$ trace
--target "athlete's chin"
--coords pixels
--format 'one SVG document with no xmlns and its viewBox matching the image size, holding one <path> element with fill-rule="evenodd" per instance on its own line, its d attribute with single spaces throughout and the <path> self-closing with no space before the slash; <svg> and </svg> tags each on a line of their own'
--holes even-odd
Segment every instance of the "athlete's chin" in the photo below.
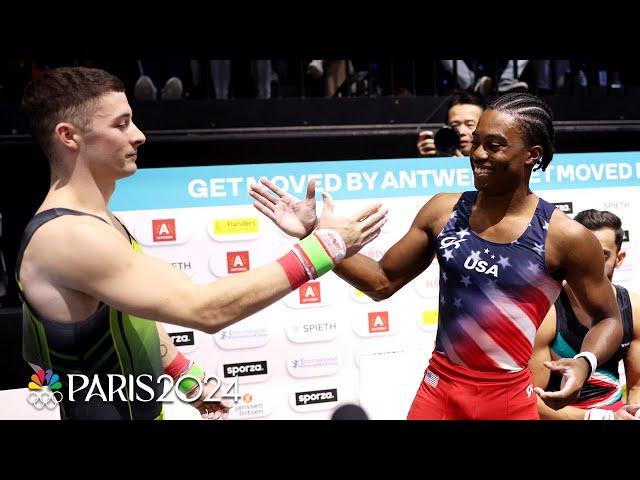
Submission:
<svg viewBox="0 0 640 480">
<path fill-rule="evenodd" d="M 121 173 L 120 178 L 125 178 L 130 176 L 136 173 L 137 169 L 137 165 L 134 163 L 130 163 L 123 169 L 122 169 Z"/>
<path fill-rule="evenodd" d="M 482 177 L 486 177 L 486 174 L 481 177 L 474 175 L 474 187 L 479 191 L 487 192 L 492 190 L 493 185 L 492 182 L 488 182 L 486 178 L 482 178 Z"/>
</svg>

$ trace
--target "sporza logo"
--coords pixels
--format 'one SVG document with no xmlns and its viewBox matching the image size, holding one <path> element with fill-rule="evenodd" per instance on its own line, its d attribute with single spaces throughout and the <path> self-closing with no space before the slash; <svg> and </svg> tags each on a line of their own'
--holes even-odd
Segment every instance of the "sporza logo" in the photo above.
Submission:
<svg viewBox="0 0 640 480">
<path fill-rule="evenodd" d="M 267 361 L 258 361 L 256 362 L 250 362 L 230 364 L 224 364 L 223 369 L 225 379 L 226 378 L 232 378 L 236 376 L 244 376 L 263 375 L 268 374 Z"/>
<path fill-rule="evenodd" d="M 296 392 L 296 405 L 304 405 L 320 403 L 333 402 L 337 402 L 338 398 L 337 389 L 326 389 L 328 390 L 323 390 L 300 392 Z"/>
<path fill-rule="evenodd" d="M 194 331 L 185 331 L 183 332 L 173 332 L 169 334 L 175 346 L 190 346 L 194 345 Z"/>
<path fill-rule="evenodd" d="M 573 203 L 571 202 L 553 202 L 553 205 L 561 211 L 566 214 L 572 214 L 573 212 Z"/>
<path fill-rule="evenodd" d="M 28 389 L 33 391 L 27 395 L 27 401 L 37 409 L 46 408 L 52 410 L 63 400 L 63 394 L 59 391 L 62 387 L 59 376 L 50 369 L 44 370 L 38 366 L 36 373 L 32 375 L 28 384 Z"/>
</svg>

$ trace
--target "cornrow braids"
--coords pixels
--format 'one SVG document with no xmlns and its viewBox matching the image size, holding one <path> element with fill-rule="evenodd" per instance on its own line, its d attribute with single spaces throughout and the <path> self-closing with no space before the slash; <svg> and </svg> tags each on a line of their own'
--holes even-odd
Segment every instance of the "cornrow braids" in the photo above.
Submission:
<svg viewBox="0 0 640 480">
<path fill-rule="evenodd" d="M 486 108 L 507 112 L 515 116 L 518 120 L 524 132 L 528 145 L 541 145 L 543 149 L 543 153 L 533 171 L 540 169 L 544 172 L 551 161 L 553 157 L 554 132 L 552 111 L 542 100 L 535 96 L 527 93 L 510 93 L 497 98 Z"/>
</svg>

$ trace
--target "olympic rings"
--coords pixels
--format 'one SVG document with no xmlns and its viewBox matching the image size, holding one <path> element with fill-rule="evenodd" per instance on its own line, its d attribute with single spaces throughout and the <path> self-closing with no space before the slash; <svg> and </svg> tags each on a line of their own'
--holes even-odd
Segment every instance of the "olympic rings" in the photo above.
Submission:
<svg viewBox="0 0 640 480">
<path fill-rule="evenodd" d="M 40 393 L 32 392 L 28 394 L 27 401 L 32 405 L 38 410 L 45 408 L 51 410 L 55 409 L 58 404 L 62 402 L 63 397 L 62 393 L 58 391 L 50 392 L 45 391 Z"/>
</svg>

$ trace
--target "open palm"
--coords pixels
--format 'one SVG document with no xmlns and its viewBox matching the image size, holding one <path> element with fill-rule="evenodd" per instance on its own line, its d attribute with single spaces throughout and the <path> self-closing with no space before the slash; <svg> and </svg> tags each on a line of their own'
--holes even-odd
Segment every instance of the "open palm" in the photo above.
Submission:
<svg viewBox="0 0 640 480">
<path fill-rule="evenodd" d="M 284 191 L 268 180 L 263 178 L 259 184 L 250 185 L 249 195 L 255 200 L 253 204 L 255 208 L 269 218 L 283 231 L 287 234 L 298 238 L 302 238 L 310 234 L 317 222 L 315 192 L 315 178 L 308 183 L 306 196 L 304 200 L 299 200 Z"/>
</svg>

